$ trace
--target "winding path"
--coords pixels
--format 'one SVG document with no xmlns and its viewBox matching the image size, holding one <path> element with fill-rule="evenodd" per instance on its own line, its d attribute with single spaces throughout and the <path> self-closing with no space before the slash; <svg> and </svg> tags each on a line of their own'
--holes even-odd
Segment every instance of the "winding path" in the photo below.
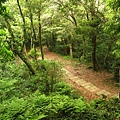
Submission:
<svg viewBox="0 0 120 120">
<path fill-rule="evenodd" d="M 111 76 L 111 74 L 107 73 L 108 72 L 102 70 L 101 72 L 95 72 L 89 69 L 85 69 L 87 68 L 82 64 L 75 67 L 75 62 L 70 60 L 65 60 L 59 55 L 52 52 L 48 52 L 48 50 L 45 54 L 45 59 L 49 60 L 53 60 L 61 62 L 63 65 L 63 70 L 65 74 L 66 81 L 71 84 L 72 84 L 73 87 L 79 91 L 80 91 L 80 94 L 87 100 L 91 100 L 95 98 L 102 97 L 114 97 L 112 96 L 118 97 L 118 88 L 113 85 L 113 83 L 108 82 L 108 80 Z"/>
</svg>

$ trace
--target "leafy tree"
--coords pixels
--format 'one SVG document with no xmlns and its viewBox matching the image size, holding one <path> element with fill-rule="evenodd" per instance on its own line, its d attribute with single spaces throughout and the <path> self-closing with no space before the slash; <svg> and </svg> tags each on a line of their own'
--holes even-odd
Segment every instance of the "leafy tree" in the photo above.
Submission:
<svg viewBox="0 0 120 120">
<path fill-rule="evenodd" d="M 2 11 L 2 15 L 6 24 L 6 26 L 10 35 L 11 38 L 9 42 L 8 40 L 7 42 L 9 45 L 9 47 L 15 55 L 18 55 L 21 59 L 27 66 L 30 70 L 33 75 L 35 74 L 35 72 L 31 65 L 27 59 L 21 52 L 20 50 L 22 49 L 19 49 L 20 46 L 17 42 L 13 33 L 10 22 L 9 21 L 10 18 L 9 13 L 6 9 L 3 13 Z"/>
<path fill-rule="evenodd" d="M 119 22 L 120 17 L 119 12 L 120 14 L 120 1 L 118 0 L 114 0 L 116 1 L 112 0 L 108 2 L 110 3 L 109 4 L 111 8 L 112 8 L 115 13 L 113 16 L 113 18 L 115 25 L 114 29 L 117 37 L 118 37 L 117 42 L 116 40 L 116 44 L 114 48 L 112 53 L 115 55 L 115 60 L 116 58 L 115 62 L 114 67 L 114 78 L 118 83 L 119 81 L 119 88 L 120 86 L 120 30 L 119 32 L 120 28 L 120 20 Z M 119 99 L 120 97 L 120 89 L 119 91 Z"/>
</svg>

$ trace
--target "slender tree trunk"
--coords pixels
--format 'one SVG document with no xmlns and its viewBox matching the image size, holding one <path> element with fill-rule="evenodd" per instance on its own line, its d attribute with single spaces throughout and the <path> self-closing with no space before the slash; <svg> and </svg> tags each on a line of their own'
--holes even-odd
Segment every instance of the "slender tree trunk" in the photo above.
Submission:
<svg viewBox="0 0 120 120">
<path fill-rule="evenodd" d="M 27 58 L 21 53 L 23 52 L 19 52 L 17 49 L 17 45 L 14 44 L 13 46 L 14 47 L 10 49 L 12 50 L 14 54 L 18 55 L 20 58 L 26 65 L 33 75 L 35 74 L 35 72 Z M 15 38 L 13 33 L 9 22 L 7 18 L 5 17 L 4 17 L 8 30 L 13 42 L 14 43 L 15 43 Z M 11 46 L 11 45 L 10 44 L 10 46 Z"/>
<path fill-rule="evenodd" d="M 23 38 L 24 38 L 22 47 L 21 51 L 25 50 L 24 51 L 26 54 L 26 48 L 25 44 L 27 39 L 26 35 L 27 37 L 26 30 L 26 23 L 25 18 L 22 11 L 19 0 L 17 0 L 17 2 L 19 9 L 23 22 L 23 35 L 24 33 Z"/>
<path fill-rule="evenodd" d="M 73 59 L 73 55 L 72 44 L 70 44 L 69 48 L 70 46 L 70 55 L 71 61 Z"/>
<path fill-rule="evenodd" d="M 77 27 L 77 21 L 73 13 L 70 14 L 70 15 L 73 20 L 76 27 Z"/>
<path fill-rule="evenodd" d="M 92 38 L 92 57 L 93 69 L 94 70 L 96 71 L 97 70 L 96 67 L 96 63 L 97 65 L 96 60 L 96 35 L 94 34 Z"/>
<path fill-rule="evenodd" d="M 37 54 L 36 56 L 37 51 L 36 48 L 37 50 L 36 45 L 37 40 L 35 31 L 33 22 L 32 13 L 30 13 L 31 15 L 30 14 L 31 27 L 33 34 L 33 39 L 34 37 L 33 44 L 33 48 L 35 53 L 34 54 L 34 58 L 37 64 Z"/>
<path fill-rule="evenodd" d="M 90 10 L 91 14 L 91 25 L 90 25 L 92 28 L 92 56 L 93 70 L 97 71 L 95 70 L 97 70 L 96 65 L 97 67 L 96 54 L 96 45 L 97 47 L 96 39 L 97 41 L 96 31 L 99 24 L 100 23 L 95 22 L 94 20 L 98 19 L 96 16 L 97 12 L 96 14 L 95 8 L 96 9 L 95 5 L 95 1 L 93 0 L 90 2 L 90 8 L 91 6 Z M 88 19 L 89 19 L 89 18 L 88 17 Z"/>
<path fill-rule="evenodd" d="M 61 39 L 62 43 L 63 41 L 64 47 L 64 55 L 67 55 L 67 47 L 64 39 Z"/>
<path fill-rule="evenodd" d="M 86 16 L 86 17 L 89 22 L 89 15 L 87 11 Z"/>
<path fill-rule="evenodd" d="M 31 45 L 30 46 L 30 50 L 33 49 L 33 38 L 32 27 L 31 30 L 31 37 L 30 41 L 31 39 L 30 43 Z"/>
<path fill-rule="evenodd" d="M 37 61 L 36 51 L 37 53 L 36 46 L 37 39 L 36 35 L 33 21 L 33 15 L 31 10 L 31 6 L 30 3 L 27 3 L 28 5 L 29 12 L 31 24 L 31 28 L 33 33 L 34 43 L 33 41 L 34 47 L 33 46 L 35 53 L 34 54 L 34 58 L 36 62 L 36 63 L 38 66 Z M 28 2 L 27 0 L 26 2 Z"/>
<path fill-rule="evenodd" d="M 42 42 L 42 34 L 41 21 L 41 12 L 39 8 L 38 13 L 38 21 L 39 25 L 38 23 L 39 31 L 39 39 L 40 47 L 42 58 L 43 61 L 44 59 L 43 47 Z"/>
</svg>

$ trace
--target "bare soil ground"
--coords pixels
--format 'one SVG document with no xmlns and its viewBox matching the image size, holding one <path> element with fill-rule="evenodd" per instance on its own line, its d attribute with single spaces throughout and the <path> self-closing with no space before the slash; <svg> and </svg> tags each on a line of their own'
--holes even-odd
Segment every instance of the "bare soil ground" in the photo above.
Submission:
<svg viewBox="0 0 120 120">
<path fill-rule="evenodd" d="M 62 62 L 65 69 L 66 69 L 70 72 L 71 76 L 76 76 L 80 78 L 80 79 L 84 79 L 84 80 L 93 84 L 102 90 L 104 89 L 113 94 L 118 94 L 119 88 L 115 86 L 116 84 L 116 82 L 114 82 L 111 80 L 110 79 L 112 76 L 113 75 L 104 70 L 101 70 L 96 72 L 91 69 L 88 69 L 88 66 L 80 63 L 76 63 L 75 61 L 71 60 L 67 60 L 63 59 L 63 57 L 55 53 L 47 51 L 46 53 L 45 51 L 45 59 L 54 60 Z M 70 78 L 69 79 L 68 76 L 66 81 L 71 84 L 72 84 L 73 88 L 74 88 L 79 91 L 80 91 L 80 93 L 86 100 L 91 101 L 93 99 L 99 97 L 95 95 L 95 94 L 88 91 L 82 87 L 71 81 Z"/>
</svg>

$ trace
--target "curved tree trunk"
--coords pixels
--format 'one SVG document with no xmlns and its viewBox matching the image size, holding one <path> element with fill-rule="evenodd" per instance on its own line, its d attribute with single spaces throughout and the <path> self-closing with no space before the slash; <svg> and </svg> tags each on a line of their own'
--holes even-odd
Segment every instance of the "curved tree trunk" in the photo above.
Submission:
<svg viewBox="0 0 120 120">
<path fill-rule="evenodd" d="M 74 15 L 74 13 L 71 13 L 70 15 L 73 20 L 76 27 L 77 27 L 77 21 Z"/>
<path fill-rule="evenodd" d="M 17 54 L 20 58 L 26 65 L 28 67 L 32 74 L 33 76 L 35 73 L 35 72 L 27 58 L 20 52 L 16 50 L 13 50 L 13 53 Z"/>
<path fill-rule="evenodd" d="M 31 65 L 29 61 L 22 53 L 23 52 L 19 52 L 17 49 L 17 44 L 16 46 L 14 43 L 13 48 L 10 49 L 12 50 L 14 54 L 18 55 L 20 58 L 26 65 L 33 75 L 35 74 L 35 72 Z M 5 17 L 4 17 L 6 24 L 7 27 L 10 35 L 12 39 L 13 42 L 15 42 L 15 38 L 11 28 L 11 26 L 7 18 Z M 10 44 L 10 46 L 11 46 L 11 45 Z"/>
</svg>

